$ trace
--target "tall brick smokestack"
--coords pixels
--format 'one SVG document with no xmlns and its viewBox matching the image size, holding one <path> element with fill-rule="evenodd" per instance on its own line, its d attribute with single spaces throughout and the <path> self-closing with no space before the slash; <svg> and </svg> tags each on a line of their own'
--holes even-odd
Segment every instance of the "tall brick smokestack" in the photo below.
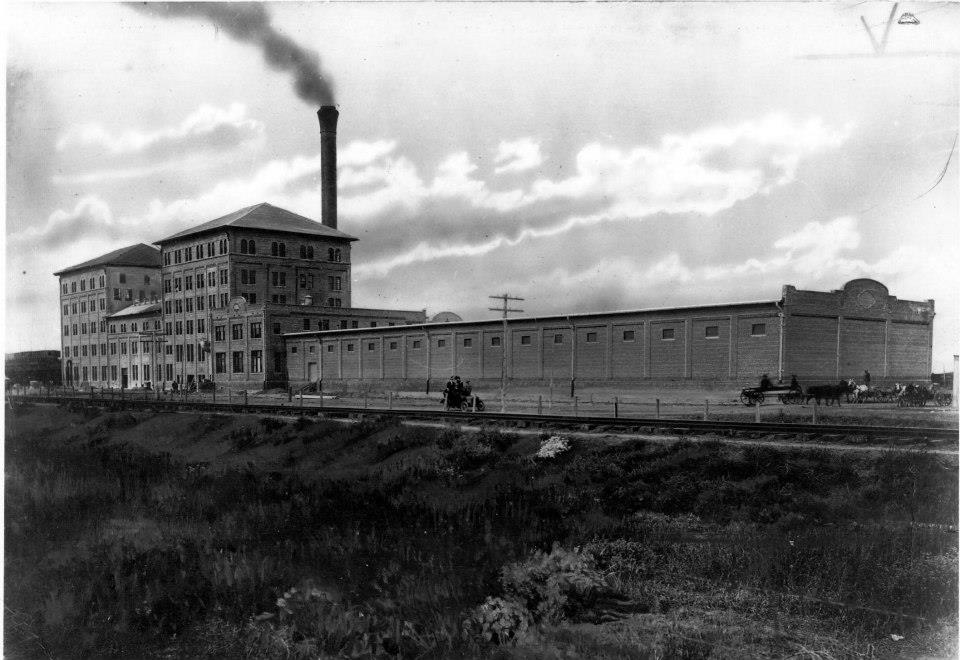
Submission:
<svg viewBox="0 0 960 660">
<path fill-rule="evenodd" d="M 321 187 L 322 201 L 321 218 L 322 224 L 335 229 L 337 228 L 337 159 L 336 132 L 339 113 L 333 105 L 324 105 L 317 111 L 321 130 Z"/>
</svg>

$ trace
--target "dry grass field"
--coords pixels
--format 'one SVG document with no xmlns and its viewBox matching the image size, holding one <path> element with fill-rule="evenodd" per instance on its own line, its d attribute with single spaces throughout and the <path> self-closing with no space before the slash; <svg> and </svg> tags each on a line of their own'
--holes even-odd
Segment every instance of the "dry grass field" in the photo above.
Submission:
<svg viewBox="0 0 960 660">
<path fill-rule="evenodd" d="M 541 452 L 544 437 L 399 426 L 377 418 L 353 424 L 247 415 L 151 414 L 24 405 L 8 412 L 6 426 L 5 655 L 10 658 L 461 658 L 952 658 L 957 652 L 957 457 L 923 452 L 854 452 L 697 442 L 590 442 L 576 438 Z"/>
</svg>

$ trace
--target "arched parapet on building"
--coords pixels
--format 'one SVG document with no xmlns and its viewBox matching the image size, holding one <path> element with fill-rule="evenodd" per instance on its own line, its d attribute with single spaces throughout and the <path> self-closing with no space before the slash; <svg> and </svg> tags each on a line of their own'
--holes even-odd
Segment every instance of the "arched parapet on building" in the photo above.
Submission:
<svg viewBox="0 0 960 660">
<path fill-rule="evenodd" d="M 868 370 L 876 384 L 882 380 L 925 379 L 929 376 L 934 300 L 918 301 L 902 300 L 890 294 L 888 287 L 879 281 L 867 277 L 849 280 L 842 288 L 827 292 L 803 290 L 788 285 L 784 287 L 782 304 L 785 330 L 785 368 L 787 373 L 797 373 L 801 380 L 825 382 L 842 378 L 861 379 Z"/>
</svg>

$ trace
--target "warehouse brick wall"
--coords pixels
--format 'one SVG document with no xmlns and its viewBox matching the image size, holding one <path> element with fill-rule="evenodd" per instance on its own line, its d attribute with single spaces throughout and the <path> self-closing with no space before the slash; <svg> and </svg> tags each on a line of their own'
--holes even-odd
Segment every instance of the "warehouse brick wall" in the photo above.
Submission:
<svg viewBox="0 0 960 660">
<path fill-rule="evenodd" d="M 855 280 L 834 292 L 803 291 L 785 286 L 783 300 L 677 309 L 513 319 L 508 320 L 506 378 L 517 383 L 567 382 L 573 373 L 579 383 L 690 381 L 754 385 L 765 372 L 774 380 L 796 374 L 803 384 L 836 381 L 839 366 L 842 377 L 858 377 L 868 368 L 879 383 L 885 378 L 918 379 L 929 373 L 930 335 L 934 304 L 896 300 L 879 281 Z M 390 387 L 422 387 L 428 379 L 438 388 L 453 374 L 476 383 L 499 383 L 503 345 L 502 321 L 491 320 L 286 334 L 287 344 L 305 347 L 289 357 L 310 355 L 309 346 L 323 356 L 320 372 L 326 382 L 376 381 Z M 305 366 L 290 364 L 291 382 L 304 382 Z"/>
</svg>

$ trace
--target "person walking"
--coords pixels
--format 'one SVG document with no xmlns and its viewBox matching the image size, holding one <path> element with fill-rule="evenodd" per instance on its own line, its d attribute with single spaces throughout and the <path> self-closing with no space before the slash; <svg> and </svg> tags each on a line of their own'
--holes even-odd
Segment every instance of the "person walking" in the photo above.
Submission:
<svg viewBox="0 0 960 660">
<path fill-rule="evenodd" d="M 869 389 L 871 385 L 871 376 L 869 370 L 865 370 L 864 373 L 863 379 L 864 383 L 865 386 Z"/>
</svg>

